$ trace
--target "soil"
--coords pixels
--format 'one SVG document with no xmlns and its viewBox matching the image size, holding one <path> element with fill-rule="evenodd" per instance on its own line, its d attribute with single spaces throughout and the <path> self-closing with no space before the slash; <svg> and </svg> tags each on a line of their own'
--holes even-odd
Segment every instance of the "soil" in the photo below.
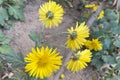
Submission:
<svg viewBox="0 0 120 80">
<path fill-rule="evenodd" d="M 5 33 L 6 35 L 12 39 L 11 44 L 10 44 L 16 52 L 22 52 L 24 55 L 31 51 L 31 48 L 34 47 L 35 44 L 34 43 L 29 37 L 30 30 L 35 30 L 39 32 L 41 32 L 42 26 L 43 26 L 39 20 L 38 17 L 38 11 L 39 7 L 43 2 L 44 4 L 44 0 L 36 0 L 31 2 L 30 2 L 26 5 L 24 9 L 25 21 L 23 22 L 16 21 L 14 25 L 10 30 L 6 30 Z M 52 37 L 53 34 L 54 36 L 54 34 L 63 32 L 67 31 L 68 28 L 75 25 L 76 23 L 76 22 L 75 18 L 80 16 L 78 15 L 80 14 L 77 10 L 73 9 L 67 9 L 69 8 L 65 9 L 65 13 L 62 24 L 59 25 L 59 27 L 50 29 L 45 29 L 45 37 L 44 35 L 45 40 L 45 44 L 46 44 L 52 47 L 57 47 L 57 49 L 61 54 L 61 56 L 62 54 L 65 58 L 66 56 L 69 52 L 70 51 L 63 46 L 66 40 L 66 35 L 62 34 L 60 34 L 56 36 Z M 79 71 L 80 72 L 74 73 L 66 70 L 64 71 L 65 77 L 63 80 L 98 80 L 96 75 L 95 70 L 94 72 L 91 68 L 87 68 L 87 69 Z M 49 79 L 52 80 L 53 80 L 54 75 Z M 80 1 L 78 0 L 74 0 L 74 2 L 76 1 Z M 76 8 L 76 5 L 75 6 Z"/>
</svg>

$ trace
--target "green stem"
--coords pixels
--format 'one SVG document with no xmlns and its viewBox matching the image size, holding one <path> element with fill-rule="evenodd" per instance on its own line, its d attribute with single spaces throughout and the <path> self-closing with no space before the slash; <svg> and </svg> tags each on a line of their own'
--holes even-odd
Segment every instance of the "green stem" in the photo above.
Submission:
<svg viewBox="0 0 120 80">
<path fill-rule="evenodd" d="M 45 27 L 42 27 L 41 31 L 41 35 L 42 45 L 44 43 L 44 39 L 45 33 Z"/>
<path fill-rule="evenodd" d="M 66 48 L 65 45 L 60 45 L 52 43 L 50 44 L 49 42 L 47 45 L 60 47 L 63 48 L 67 49 Z"/>
<path fill-rule="evenodd" d="M 55 37 L 62 34 L 67 34 L 68 35 L 70 33 L 66 32 L 60 32 L 62 33 L 57 33 L 53 35 L 51 35 L 51 37 Z"/>
</svg>

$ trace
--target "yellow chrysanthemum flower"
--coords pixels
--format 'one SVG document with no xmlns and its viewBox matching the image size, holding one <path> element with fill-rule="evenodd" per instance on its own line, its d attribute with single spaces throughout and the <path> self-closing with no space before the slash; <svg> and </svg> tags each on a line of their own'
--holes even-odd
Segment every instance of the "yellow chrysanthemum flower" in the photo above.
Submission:
<svg viewBox="0 0 120 80">
<path fill-rule="evenodd" d="M 102 19 L 104 16 L 104 11 L 102 10 L 99 15 L 98 18 L 98 19 Z"/>
<path fill-rule="evenodd" d="M 26 61 L 27 63 L 25 67 L 25 71 L 29 73 L 29 75 L 38 79 L 39 78 L 43 79 L 50 76 L 53 72 L 59 69 L 62 64 L 62 59 L 61 61 L 62 57 L 61 55 L 60 57 L 58 52 L 56 52 L 56 48 L 54 51 L 51 47 L 50 50 L 47 46 L 46 48 L 42 47 L 41 49 L 37 48 L 36 51 L 33 47 L 32 50 L 33 51 L 29 53 L 29 55 L 28 53 L 25 59 L 25 63 Z"/>
<path fill-rule="evenodd" d="M 53 1 L 49 0 L 51 1 L 47 2 L 41 6 L 40 5 L 39 12 L 39 20 L 42 22 L 43 26 L 44 24 L 46 28 L 49 28 L 58 26 L 62 21 L 64 12 L 62 6 Z"/>
<path fill-rule="evenodd" d="M 68 31 L 69 33 L 67 42 L 65 43 L 67 48 L 71 48 L 74 52 L 76 49 L 80 49 L 86 40 L 85 38 L 89 37 L 89 29 L 85 24 L 85 22 L 84 22 L 79 25 L 78 26 L 78 22 L 76 23 L 76 27 L 74 30 L 72 26 L 69 30 L 68 28 Z"/>
<path fill-rule="evenodd" d="M 98 19 L 102 19 L 104 16 L 104 11 L 102 10 L 98 16 Z M 97 5 L 93 7 L 94 12 L 95 11 L 100 7 Z"/>
<path fill-rule="evenodd" d="M 100 7 L 97 5 L 95 5 L 93 8 L 94 12 L 95 11 Z"/>
<path fill-rule="evenodd" d="M 102 50 L 102 46 L 101 42 L 97 39 L 92 39 L 91 41 L 89 40 L 85 42 L 85 46 L 91 50 L 93 50 L 97 51 Z"/>
<path fill-rule="evenodd" d="M 84 8 L 89 8 L 87 9 L 92 8 L 96 5 L 94 4 L 88 4 L 84 6 L 86 7 Z"/>
<path fill-rule="evenodd" d="M 99 6 L 95 4 L 89 4 L 84 6 L 86 7 L 84 8 L 93 9 L 95 12 L 99 7 Z M 98 19 L 102 19 L 104 16 L 104 11 L 102 10 L 98 16 Z"/>
<path fill-rule="evenodd" d="M 92 53 L 91 54 L 90 50 L 86 50 L 88 49 L 85 50 L 81 52 L 79 51 L 71 57 L 70 61 L 67 63 L 67 69 L 72 71 L 75 72 L 76 72 L 87 67 L 88 66 L 87 63 L 89 63 L 91 61 Z"/>
<path fill-rule="evenodd" d="M 86 47 L 90 49 L 91 51 L 93 48 L 90 40 L 87 40 L 84 45 Z"/>
</svg>

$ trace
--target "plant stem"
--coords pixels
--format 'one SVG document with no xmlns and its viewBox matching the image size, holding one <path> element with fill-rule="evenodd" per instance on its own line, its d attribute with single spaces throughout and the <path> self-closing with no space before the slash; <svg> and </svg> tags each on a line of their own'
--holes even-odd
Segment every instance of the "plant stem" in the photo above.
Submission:
<svg viewBox="0 0 120 80">
<path fill-rule="evenodd" d="M 42 42 L 41 40 L 42 44 L 43 44 L 45 40 L 44 41 L 45 31 L 45 27 L 42 27 L 41 32 L 41 38 Z"/>
</svg>

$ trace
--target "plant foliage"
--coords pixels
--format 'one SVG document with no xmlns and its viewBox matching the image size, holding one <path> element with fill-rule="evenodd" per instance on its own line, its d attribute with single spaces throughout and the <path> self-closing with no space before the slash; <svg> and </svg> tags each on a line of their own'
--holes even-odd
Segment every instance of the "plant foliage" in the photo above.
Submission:
<svg viewBox="0 0 120 80">
<path fill-rule="evenodd" d="M 23 12 L 24 0 L 0 0 L 0 28 L 4 28 L 9 29 L 12 25 L 13 24 L 13 20 L 17 20 L 24 21 L 24 16 Z"/>
</svg>

